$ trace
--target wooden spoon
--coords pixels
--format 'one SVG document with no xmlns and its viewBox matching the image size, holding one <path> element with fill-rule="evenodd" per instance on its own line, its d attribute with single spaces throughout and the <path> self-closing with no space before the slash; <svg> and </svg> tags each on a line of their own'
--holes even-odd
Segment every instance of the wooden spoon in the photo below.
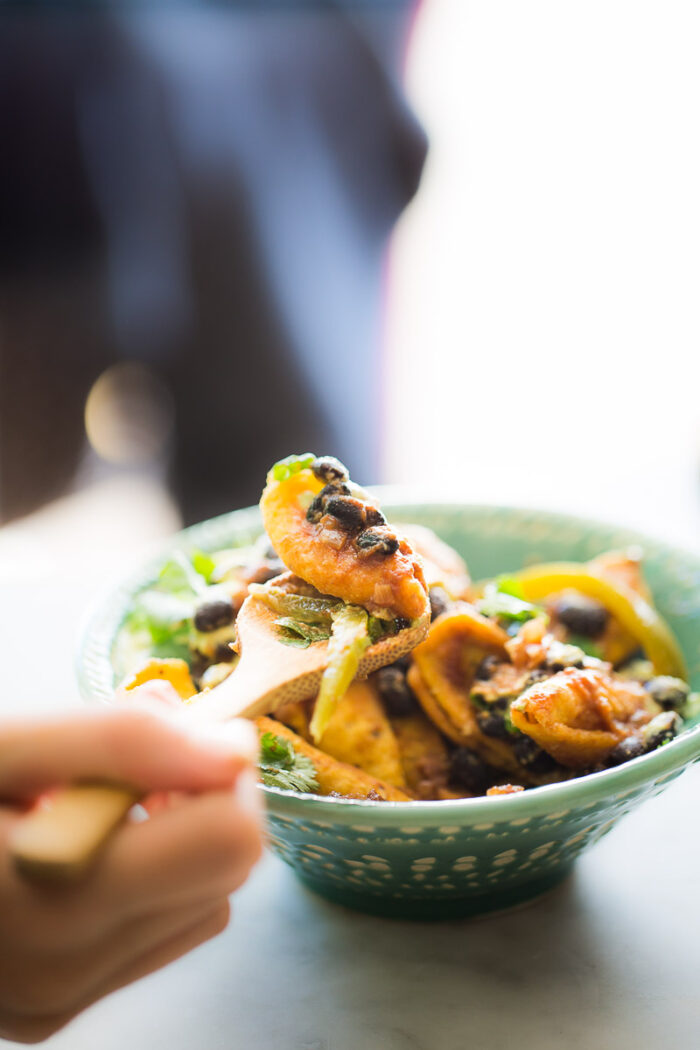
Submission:
<svg viewBox="0 0 700 1050">
<path fill-rule="evenodd" d="M 328 642 L 315 642 L 304 650 L 283 643 L 274 622 L 278 615 L 255 595 L 250 595 L 243 603 L 236 622 L 240 660 L 234 671 L 220 684 L 185 704 L 179 717 L 184 722 L 221 722 L 238 717 L 254 718 L 273 713 L 284 704 L 308 700 L 317 694 L 322 675 L 328 663 Z M 132 806 L 142 797 L 138 790 L 106 784 L 85 784 L 60 789 L 19 822 L 11 846 L 11 853 L 15 866 L 23 875 L 44 880 L 71 881 L 83 874 L 97 856 L 101 848 Z M 429 611 L 415 624 L 368 647 L 360 661 L 357 676 L 362 678 L 381 667 L 394 662 L 415 647 L 426 635 L 430 619 Z"/>
</svg>

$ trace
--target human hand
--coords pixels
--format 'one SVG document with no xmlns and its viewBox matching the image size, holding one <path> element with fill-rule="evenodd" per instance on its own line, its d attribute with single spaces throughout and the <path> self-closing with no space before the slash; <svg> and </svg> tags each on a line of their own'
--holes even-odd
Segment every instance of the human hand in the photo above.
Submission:
<svg viewBox="0 0 700 1050">
<path fill-rule="evenodd" d="M 131 706 L 108 711 L 71 714 L 60 718 L 0 723 L 0 1037 L 35 1043 L 55 1032 L 89 1004 L 172 961 L 224 930 L 229 918 L 228 895 L 243 883 L 261 854 L 260 812 L 253 765 L 258 745 L 253 727 L 241 721 L 187 733 L 151 710 Z M 129 821 L 116 833 L 85 880 L 69 887 L 26 882 L 11 865 L 9 845 L 23 810 L 48 789 L 78 780 L 105 780 L 129 784 L 162 800 L 147 822 Z M 149 693 L 160 703 L 169 688 L 160 683 Z M 163 792 L 177 792 L 171 805 L 162 806 Z"/>
</svg>

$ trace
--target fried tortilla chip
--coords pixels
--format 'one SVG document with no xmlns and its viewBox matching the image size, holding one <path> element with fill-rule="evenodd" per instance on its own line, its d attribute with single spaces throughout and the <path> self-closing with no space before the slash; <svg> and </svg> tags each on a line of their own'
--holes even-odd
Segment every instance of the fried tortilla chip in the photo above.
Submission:
<svg viewBox="0 0 700 1050">
<path fill-rule="evenodd" d="M 522 776 L 523 772 L 510 747 L 506 742 L 484 735 L 479 727 L 468 694 L 464 699 L 464 712 L 457 726 L 446 713 L 444 705 L 439 701 L 425 682 L 417 666 L 413 665 L 409 670 L 407 677 L 408 683 L 419 701 L 427 716 L 442 733 L 455 743 L 470 748 L 491 766 Z"/>
<path fill-rule="evenodd" d="M 405 782 L 417 799 L 435 799 L 443 797 L 440 792 L 447 788 L 450 764 L 447 747 L 442 736 L 423 712 L 417 711 L 406 716 L 397 716 L 390 719 L 391 725 L 397 741 Z"/>
<path fill-rule="evenodd" d="M 614 585 L 618 583 L 641 596 L 648 604 L 653 604 L 652 596 L 642 574 L 641 563 L 641 551 L 629 550 L 607 552 L 593 559 L 589 564 L 591 569 L 610 581 Z M 624 662 L 638 650 L 639 644 L 636 640 L 615 618 L 611 616 L 601 636 L 596 640 L 602 659 L 616 666 Z"/>
<path fill-rule="evenodd" d="M 285 704 L 275 710 L 275 716 L 276 719 L 292 729 L 304 739 L 308 741 L 311 741 L 310 728 L 310 718 L 309 701 L 301 702 L 297 701 Z"/>
<path fill-rule="evenodd" d="M 373 798 L 388 801 L 410 801 L 410 796 L 392 785 L 374 777 L 355 767 L 338 761 L 312 745 L 281 723 L 268 717 L 260 717 L 254 721 L 261 737 L 267 731 L 289 740 L 297 752 L 307 756 L 314 765 L 319 785 L 319 795 L 337 794 L 357 798 Z"/>
<path fill-rule="evenodd" d="M 396 527 L 406 538 L 414 550 L 422 558 L 426 582 L 430 586 L 441 585 L 452 599 L 466 599 L 469 594 L 471 582 L 466 563 L 456 551 L 437 536 L 431 529 L 421 525 L 402 523 Z"/>
<path fill-rule="evenodd" d="M 320 749 L 338 760 L 358 767 L 373 776 L 403 790 L 407 787 L 396 737 L 387 717 L 375 686 L 370 680 L 354 682 L 337 705 L 319 742 Z"/>
<path fill-rule="evenodd" d="M 618 583 L 640 595 L 647 603 L 652 604 L 652 596 L 642 573 L 642 561 L 641 550 L 634 548 L 623 550 L 606 552 L 589 561 L 589 569 L 610 580 L 613 584 Z"/>
<path fill-rule="evenodd" d="M 635 682 L 618 679 L 604 671 L 567 669 L 530 688 L 510 705 L 510 716 L 515 727 L 529 736 L 559 763 L 570 768 L 586 769 L 602 761 L 618 743 L 648 721 L 653 716 L 648 695 L 642 686 Z"/>
<path fill-rule="evenodd" d="M 471 605 L 461 603 L 434 621 L 429 630 L 427 638 L 414 649 L 412 654 L 413 666 L 417 667 L 423 689 L 418 691 L 409 677 L 409 683 L 416 693 L 428 716 L 442 732 L 455 742 L 471 746 L 472 739 L 480 733 L 469 697 L 476 670 L 485 655 L 494 654 L 505 658 L 505 647 L 508 637 L 494 622 L 483 616 Z M 435 705 L 440 707 L 440 714 L 436 716 Z M 426 690 L 431 694 L 428 700 Z"/>
</svg>

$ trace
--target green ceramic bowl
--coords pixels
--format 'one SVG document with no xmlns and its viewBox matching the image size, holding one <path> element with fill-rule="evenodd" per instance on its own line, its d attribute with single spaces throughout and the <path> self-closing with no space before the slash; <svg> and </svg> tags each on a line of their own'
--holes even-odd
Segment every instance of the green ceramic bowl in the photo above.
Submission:
<svg viewBox="0 0 700 1050">
<path fill-rule="evenodd" d="M 394 803 L 328 799 L 265 788 L 271 846 L 307 886 L 326 897 L 350 907 L 377 914 L 421 918 L 473 915 L 511 906 L 539 895 L 566 877 L 579 854 L 607 833 L 618 819 L 643 800 L 658 793 L 700 755 L 700 725 L 690 725 L 677 739 L 655 752 L 613 769 L 512 796 L 433 802 Z M 679 639 L 688 663 L 693 687 L 700 690 L 700 558 L 642 536 L 599 523 L 537 511 L 500 507 L 403 502 L 386 489 L 380 497 L 392 520 L 417 522 L 431 527 L 466 558 L 474 578 L 489 576 L 543 560 L 586 560 L 603 551 L 635 543 L 644 549 L 646 574 L 658 606 Z M 82 692 L 91 699 L 110 700 L 114 683 L 112 649 L 115 635 L 133 593 L 154 579 L 165 550 L 104 601 L 88 623 L 79 651 L 79 676 Z M 249 542 L 261 532 L 258 511 L 254 508 L 232 513 L 187 529 L 166 545 L 209 549 Z"/>
</svg>

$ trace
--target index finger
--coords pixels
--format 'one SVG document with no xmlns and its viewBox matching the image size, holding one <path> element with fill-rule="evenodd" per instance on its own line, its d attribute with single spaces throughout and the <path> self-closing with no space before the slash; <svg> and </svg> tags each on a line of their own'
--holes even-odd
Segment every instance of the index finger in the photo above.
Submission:
<svg viewBox="0 0 700 1050">
<path fill-rule="evenodd" d="M 81 712 L 58 717 L 0 722 L 0 798 L 22 800 L 34 797 L 50 788 L 77 782 L 94 781 L 128 785 L 141 793 L 159 790 L 177 790 L 196 792 L 223 789 L 234 783 L 241 770 L 250 766 L 257 756 L 257 736 L 251 724 L 239 719 L 220 725 L 197 725 L 179 726 L 176 721 L 137 707 Z"/>
</svg>

